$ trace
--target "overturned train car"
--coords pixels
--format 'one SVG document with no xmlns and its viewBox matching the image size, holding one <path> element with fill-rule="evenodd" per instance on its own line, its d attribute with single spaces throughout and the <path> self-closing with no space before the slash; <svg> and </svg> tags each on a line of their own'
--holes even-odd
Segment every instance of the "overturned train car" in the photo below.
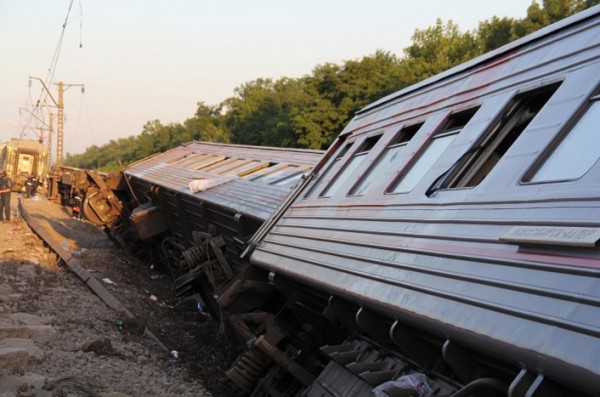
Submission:
<svg viewBox="0 0 600 397">
<path fill-rule="evenodd" d="M 220 319 L 221 311 L 215 300 L 240 272 L 244 264 L 240 257 L 250 238 L 262 224 L 276 209 L 323 155 L 322 151 L 262 147 L 202 142 L 190 142 L 131 165 L 123 173 L 132 199 L 123 207 L 128 219 L 109 227 L 109 235 L 117 244 L 147 256 L 150 261 L 162 264 L 176 279 L 177 293 L 182 296 L 198 293 L 213 316 Z"/>
<path fill-rule="evenodd" d="M 359 112 L 326 153 L 212 144 L 190 143 L 130 166 L 124 173 L 138 205 L 128 214 L 136 236 L 170 268 L 181 294 L 199 293 L 217 319 L 224 314 L 248 347 L 226 374 L 241 393 L 252 396 L 573 396 L 596 396 L 600 389 L 600 137 L 600 7 L 595 7 L 469 62 L 377 101 Z M 110 233 L 125 245 L 132 241 L 131 229 L 116 227 Z"/>
<path fill-rule="evenodd" d="M 598 396 L 600 392 L 600 131 L 600 7 L 595 7 L 488 54 L 377 101 L 359 112 L 336 140 L 322 161 L 252 238 L 244 255 L 251 265 L 219 298 L 219 303 L 249 347 L 226 374 L 240 389 L 252 396 L 513 396 Z"/>
</svg>

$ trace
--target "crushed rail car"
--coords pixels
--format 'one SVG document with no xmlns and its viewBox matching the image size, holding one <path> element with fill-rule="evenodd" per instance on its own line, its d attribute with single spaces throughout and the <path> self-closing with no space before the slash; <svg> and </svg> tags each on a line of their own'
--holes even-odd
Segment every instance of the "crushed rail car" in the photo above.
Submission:
<svg viewBox="0 0 600 397">
<path fill-rule="evenodd" d="M 52 169 L 48 176 L 48 189 L 47 194 L 48 198 L 60 204 L 72 207 L 75 216 L 84 218 L 99 227 L 112 228 L 120 220 L 123 209 L 123 201 L 127 200 L 125 180 L 120 173 L 105 173 L 94 170 L 87 170 L 65 166 L 60 166 Z"/>
<path fill-rule="evenodd" d="M 198 143 L 183 146 L 131 166 L 124 172 L 139 206 L 128 215 L 136 234 L 162 250 L 162 258 L 176 275 L 181 294 L 199 292 L 217 318 L 224 313 L 247 348 L 226 374 L 243 395 L 256 396 L 542 396 L 596 396 L 600 388 L 600 140 L 596 125 L 600 115 L 600 6 L 596 6 L 483 56 L 379 100 L 359 111 L 318 163 L 318 153 L 268 151 L 265 157 L 252 157 L 250 148 L 212 146 L 223 153 L 211 152 Z M 114 229 L 115 240 L 128 241 L 126 229 Z M 188 183 L 197 179 L 204 190 L 193 194 Z M 289 170 L 285 177 L 274 172 L 277 166 Z M 279 184 L 297 187 L 290 192 Z M 299 161 L 303 153 L 312 161 Z"/>
<path fill-rule="evenodd" d="M 179 295 L 198 292 L 213 315 L 219 316 L 220 310 L 213 297 L 221 293 L 223 287 L 239 274 L 243 264 L 240 255 L 253 234 L 289 194 L 291 188 L 303 180 L 323 155 L 323 151 L 261 147 L 201 142 L 190 142 L 130 165 L 123 173 L 131 196 L 124 208 L 125 218 L 108 228 L 110 237 L 119 245 L 131 251 L 142 251 L 153 261 L 159 263 L 177 279 L 176 285 Z"/>
</svg>

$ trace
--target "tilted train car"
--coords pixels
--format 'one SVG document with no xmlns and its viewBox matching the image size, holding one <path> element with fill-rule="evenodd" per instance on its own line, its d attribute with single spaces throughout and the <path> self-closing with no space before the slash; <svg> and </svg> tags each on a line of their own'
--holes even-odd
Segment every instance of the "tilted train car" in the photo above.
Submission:
<svg viewBox="0 0 600 397">
<path fill-rule="evenodd" d="M 34 175 L 38 180 L 44 182 L 48 168 L 48 152 L 47 147 L 37 141 L 18 139 L 13 139 L 0 145 L 1 149 L 0 156 L 0 165 L 5 170 L 12 181 L 14 191 L 24 191 L 27 178 Z"/>
<path fill-rule="evenodd" d="M 323 151 L 261 147 L 203 142 L 190 142 L 130 165 L 124 173 L 135 203 L 127 223 L 118 224 L 111 228 L 110 235 L 122 246 L 130 246 L 132 239 L 144 242 L 143 251 L 151 253 L 151 260 L 163 263 L 174 276 L 178 277 L 176 287 L 181 295 L 199 290 L 208 309 L 216 316 L 220 310 L 214 302 L 213 295 L 221 293 L 220 287 L 225 285 L 237 275 L 243 265 L 239 256 L 251 236 L 288 195 L 292 187 L 299 183 L 323 155 Z"/>
<path fill-rule="evenodd" d="M 253 396 L 404 396 L 409 395 L 456 396 L 600 396 L 600 129 L 600 6 L 596 6 L 483 56 L 386 97 L 361 110 L 339 136 L 322 161 L 252 238 L 246 253 L 251 265 L 218 300 L 250 347 L 226 374 L 240 389 Z M 407 384 L 420 392 L 406 390 Z"/>
</svg>

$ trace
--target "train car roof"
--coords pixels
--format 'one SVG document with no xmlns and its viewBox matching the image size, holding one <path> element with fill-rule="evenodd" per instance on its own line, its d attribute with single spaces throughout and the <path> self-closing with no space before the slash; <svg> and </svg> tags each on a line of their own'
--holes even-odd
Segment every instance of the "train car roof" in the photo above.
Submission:
<svg viewBox="0 0 600 397">
<path fill-rule="evenodd" d="M 262 220 L 267 219 L 284 198 L 288 195 L 294 181 L 310 171 L 323 155 L 323 151 L 285 148 L 264 147 L 191 141 L 169 150 L 134 163 L 125 170 L 125 174 L 148 181 L 155 185 L 185 194 L 193 195 L 204 201 Z M 203 181 L 203 185 L 199 191 L 192 191 L 189 183 L 194 181 Z"/>
<path fill-rule="evenodd" d="M 14 147 L 18 146 L 24 149 L 37 150 L 41 150 L 45 149 L 45 146 L 41 143 L 37 141 L 31 140 L 15 139 L 13 139 L 7 142 L 1 143 L 0 142 L 0 147 L 4 147 L 5 146 L 10 147 Z"/>
<path fill-rule="evenodd" d="M 366 106 L 355 114 L 359 115 L 368 112 L 382 105 L 387 104 L 413 92 L 417 91 L 446 79 L 482 65 L 512 52 L 526 45 L 536 42 L 545 37 L 600 14 L 600 5 L 597 5 L 539 30 L 478 57 L 449 69 L 382 98 Z"/>
<path fill-rule="evenodd" d="M 190 141 L 161 153 L 156 154 L 143 159 L 129 165 L 127 169 L 136 168 L 141 165 L 145 166 L 149 164 L 164 163 L 172 163 L 183 157 L 188 157 L 200 152 L 221 154 L 235 156 L 243 155 L 248 158 L 278 161 L 290 160 L 300 164 L 314 164 L 323 155 L 324 151 L 304 149 L 245 145 L 195 141 Z"/>
</svg>

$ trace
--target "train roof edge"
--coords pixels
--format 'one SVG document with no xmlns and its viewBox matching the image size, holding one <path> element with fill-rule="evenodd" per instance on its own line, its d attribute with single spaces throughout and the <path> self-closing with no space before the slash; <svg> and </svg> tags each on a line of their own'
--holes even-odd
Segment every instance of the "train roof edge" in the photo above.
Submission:
<svg viewBox="0 0 600 397">
<path fill-rule="evenodd" d="M 590 8 L 547 26 L 539 30 L 482 55 L 453 67 L 428 78 L 384 97 L 367 105 L 358 111 L 355 115 L 361 115 L 382 105 L 389 103 L 410 93 L 416 91 L 433 84 L 476 67 L 484 63 L 532 43 L 552 34 L 600 14 L 600 4 Z"/>
</svg>

